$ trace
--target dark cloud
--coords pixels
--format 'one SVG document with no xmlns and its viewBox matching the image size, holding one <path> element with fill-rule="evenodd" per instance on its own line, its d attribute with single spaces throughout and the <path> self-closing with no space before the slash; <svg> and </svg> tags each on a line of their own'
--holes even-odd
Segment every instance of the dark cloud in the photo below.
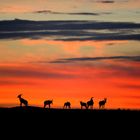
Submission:
<svg viewBox="0 0 140 140">
<path fill-rule="evenodd" d="M 89 12 L 85 13 L 87 12 L 84 12 L 80 13 L 67 13 L 65 14 L 72 15 L 92 15 L 96 16 L 102 14 L 100 13 L 87 13 Z"/>
<path fill-rule="evenodd" d="M 41 13 L 46 14 L 61 14 L 61 12 L 54 12 L 50 10 L 38 10 L 40 11 L 35 11 L 32 13 L 36 13 L 43 14 Z"/>
<path fill-rule="evenodd" d="M 82 15 L 95 16 L 107 14 L 112 14 L 109 12 L 103 12 L 99 13 L 89 12 L 79 12 L 75 13 L 61 12 L 56 12 L 49 10 L 41 10 L 39 11 L 35 11 L 32 13 L 45 14 L 60 14 L 73 15 Z"/>
<path fill-rule="evenodd" d="M 60 79 L 58 78 L 63 79 L 72 78 L 76 78 L 76 76 L 70 74 L 66 74 L 55 72 L 43 72 L 39 70 L 38 71 L 36 70 L 32 70 L 17 68 L 10 68 L 4 67 L 6 68 L 1 67 L 3 68 L 0 68 L 0 75 L 1 79 L 3 77 L 9 77 L 7 78 L 11 77 L 9 78 L 13 77 L 16 78 L 14 77 L 19 78 L 26 78 L 24 77 L 29 78 L 41 78 L 45 79 L 54 78 Z M 5 82 L 7 82 L 6 80 Z"/>
<path fill-rule="evenodd" d="M 69 41 L 74 41 L 81 40 L 79 41 L 94 40 L 140 40 L 140 33 L 139 35 L 140 28 L 140 24 L 136 23 L 126 22 L 108 22 L 88 21 L 31 21 L 15 19 L 16 20 L 8 21 L 0 21 L 0 39 L 23 39 L 21 38 L 39 39 L 45 37 L 55 37 L 51 39 Z"/>
<path fill-rule="evenodd" d="M 108 29 L 112 30 L 119 29 L 140 29 L 140 25 L 139 23 L 123 22 L 108 22 L 90 21 L 34 21 L 24 20 L 17 19 L 13 20 L 5 21 L 0 21 L 0 29 L 1 33 L 3 31 L 11 32 L 9 31 L 30 31 L 47 30 L 88 30 L 97 29 L 95 30 Z"/>
<path fill-rule="evenodd" d="M 55 61 L 51 61 L 51 63 L 65 63 L 76 62 L 79 61 L 77 62 L 81 61 L 83 62 L 84 61 L 92 61 L 107 60 L 123 60 L 136 61 L 140 61 L 140 56 L 112 56 L 110 57 L 86 57 L 76 58 L 72 58 L 60 59 Z"/>
<path fill-rule="evenodd" d="M 101 35 L 90 37 L 91 36 L 87 37 L 87 36 L 83 38 L 76 37 L 72 37 L 71 39 L 71 37 L 62 39 L 63 38 L 59 39 L 55 39 L 57 40 L 70 41 L 80 41 L 95 40 L 134 40 L 139 41 L 140 39 L 140 34 L 130 35 L 121 35 L 114 33 L 115 34 L 111 33 L 113 34 L 106 34 L 108 33 L 104 34 L 104 35 L 105 36 Z"/>
<path fill-rule="evenodd" d="M 98 0 L 94 2 L 98 3 L 109 4 L 120 3 L 129 2 L 129 0 Z"/>
<path fill-rule="evenodd" d="M 103 3 L 110 3 L 108 4 L 113 3 L 116 1 L 112 0 L 100 0 L 96 2 Z"/>
<path fill-rule="evenodd" d="M 107 78 L 112 77 L 112 78 L 116 77 L 119 78 L 117 79 L 122 78 L 120 79 L 125 78 L 129 79 L 130 77 L 130 80 L 135 79 L 139 79 L 140 77 L 140 67 L 133 65 L 135 61 L 138 62 L 140 62 L 140 56 L 114 56 L 110 57 L 89 57 L 75 58 L 59 59 L 55 61 L 51 61 L 50 63 L 64 64 L 68 64 L 72 66 L 78 65 L 82 66 L 83 65 L 89 67 L 94 70 L 98 69 L 103 70 L 98 76 L 98 77 L 103 78 Z M 104 62 L 102 62 L 106 60 L 113 60 L 112 63 Z M 94 62 L 98 62 L 96 61 L 103 61 L 100 63 L 94 63 Z M 123 65 L 123 63 L 128 63 L 128 65 Z M 122 62 L 120 66 L 120 61 Z M 90 62 L 90 63 L 86 63 L 86 62 Z M 44 63 L 46 63 L 45 61 Z M 91 63 L 92 61 L 93 63 Z"/>
</svg>

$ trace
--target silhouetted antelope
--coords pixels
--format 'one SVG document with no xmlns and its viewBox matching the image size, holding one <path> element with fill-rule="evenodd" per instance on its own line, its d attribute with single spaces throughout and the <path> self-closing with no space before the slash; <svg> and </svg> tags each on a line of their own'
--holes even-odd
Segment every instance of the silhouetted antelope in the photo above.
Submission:
<svg viewBox="0 0 140 140">
<path fill-rule="evenodd" d="M 87 110 L 90 106 L 91 109 L 93 109 L 94 101 L 93 102 L 93 97 L 90 97 L 92 98 L 88 101 L 87 102 Z"/>
<path fill-rule="evenodd" d="M 48 104 L 49 109 L 52 103 L 53 105 L 53 100 L 45 100 L 44 103 L 44 109 Z"/>
<path fill-rule="evenodd" d="M 22 94 L 20 94 L 16 97 L 19 98 L 20 104 L 21 107 L 24 103 L 25 106 L 28 106 L 28 101 L 24 99 L 20 96 L 22 96 Z"/>
<path fill-rule="evenodd" d="M 99 101 L 99 108 L 104 108 L 107 101 L 107 98 L 104 98 L 104 100 Z"/>
<path fill-rule="evenodd" d="M 87 109 L 87 103 L 80 101 L 81 109 L 84 107 Z"/>
<path fill-rule="evenodd" d="M 69 102 L 65 102 L 63 108 L 71 108 L 71 103 Z"/>
</svg>

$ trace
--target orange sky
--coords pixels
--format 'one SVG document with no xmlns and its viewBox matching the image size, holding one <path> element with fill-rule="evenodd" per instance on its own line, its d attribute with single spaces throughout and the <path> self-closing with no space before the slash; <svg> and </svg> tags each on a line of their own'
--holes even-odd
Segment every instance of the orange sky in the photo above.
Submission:
<svg viewBox="0 0 140 140">
<path fill-rule="evenodd" d="M 138 64 L 133 62 L 130 63 L 125 66 L 124 64 L 116 61 L 112 66 L 112 69 L 108 64 L 109 62 L 104 61 L 105 66 L 100 65 L 95 62 L 89 67 L 79 64 L 75 65 L 75 64 L 64 66 L 66 65 L 60 64 L 55 65 L 53 64 L 45 64 L 47 65 L 42 64 L 34 65 L 20 64 L 16 66 L 7 65 L 5 66 L 1 65 L 1 74 L 2 72 L 0 83 L 0 98 L 1 104 L 9 106 L 13 104 L 18 106 L 18 101 L 15 97 L 19 94 L 22 93 L 25 98 L 29 100 L 30 105 L 37 105 L 42 106 L 43 101 L 46 99 L 54 99 L 54 107 L 59 107 L 63 106 L 63 102 L 67 101 L 67 100 L 71 101 L 73 107 L 79 108 L 79 101 L 81 100 L 86 101 L 93 96 L 95 100 L 95 108 L 98 108 L 98 101 L 104 97 L 108 98 L 107 108 L 140 108 L 139 101 L 139 91 L 140 87 L 139 82 L 139 75 L 138 77 L 134 75 L 129 75 L 132 66 L 134 72 L 139 73 L 140 68 Z M 125 70 L 126 68 L 129 69 L 130 67 L 130 71 Z M 121 68 L 116 69 L 118 66 Z M 6 71 L 4 72 L 2 70 Z M 11 73 L 8 72 L 11 71 Z"/>
<path fill-rule="evenodd" d="M 78 61 L 74 62 L 72 61 L 65 63 L 49 63 L 56 60 L 68 58 L 81 57 L 98 57 L 105 56 L 105 57 L 114 55 L 113 50 L 117 47 L 118 52 L 115 50 L 115 55 L 121 56 L 123 53 L 126 54 L 130 51 L 133 55 L 140 50 L 134 50 L 134 45 L 137 49 L 138 42 L 120 41 L 73 41 L 67 42 L 61 41 L 45 40 L 43 39 L 37 40 L 21 39 L 23 40 L 7 41 L 1 41 L 1 53 L 0 76 L 0 102 L 1 106 L 16 106 L 20 103 L 16 97 L 18 94 L 22 93 L 24 98 L 28 99 L 30 105 L 42 106 L 44 99 L 53 99 L 54 102 L 53 107 L 62 107 L 64 102 L 68 100 L 72 103 L 73 108 L 80 108 L 79 100 L 85 101 L 89 100 L 93 95 L 95 103 L 95 108 L 98 108 L 98 101 L 106 97 L 108 100 L 106 108 L 135 108 L 139 109 L 140 107 L 139 101 L 140 97 L 139 93 L 140 89 L 140 79 L 139 75 L 140 69 L 139 61 L 123 60 L 108 60 L 84 61 L 86 62 Z M 10 49 L 9 46 L 16 46 L 12 48 L 14 50 L 9 50 L 10 55 L 4 56 L 6 50 Z M 81 49 L 84 47 L 83 53 L 81 53 Z M 92 49 L 88 52 L 89 47 Z M 124 51 L 125 48 L 127 48 L 125 52 Z M 107 49 L 109 46 L 109 50 Z"/>
<path fill-rule="evenodd" d="M 140 57 L 139 26 L 140 20 L 139 16 L 140 10 L 140 0 L 114 0 L 110 2 L 94 0 L 27 0 L 23 1 L 15 0 L 4 0 L 0 2 L 0 20 L 9 20 L 16 19 L 11 23 L 15 28 L 10 25 L 10 20 L 7 26 L 9 28 L 0 29 L 0 107 L 9 107 L 19 105 L 18 94 L 23 94 L 23 97 L 29 101 L 29 105 L 43 106 L 43 101 L 47 99 L 53 99 L 54 102 L 53 107 L 63 107 L 63 103 L 66 101 L 70 101 L 73 108 L 80 108 L 80 101 L 87 101 L 93 96 L 95 102 L 94 107 L 98 109 L 98 101 L 106 97 L 108 99 L 106 106 L 108 108 L 121 108 L 140 109 Z M 56 22 L 50 29 L 42 23 L 37 24 L 37 29 L 26 29 L 26 25 L 20 24 L 24 27 L 21 30 L 15 25 L 23 21 L 18 19 L 23 19 L 40 21 L 43 20 L 52 22 L 45 22 L 45 25 L 51 23 L 55 20 L 63 21 L 65 22 Z M 66 27 L 71 26 L 69 20 L 73 20 L 72 31 Z M 61 26 L 64 24 L 64 28 L 55 28 L 56 23 Z M 91 21 L 95 23 L 87 30 L 87 27 Z M 84 28 L 83 24 L 86 24 L 85 29 L 77 28 L 77 24 Z M 119 25 L 122 21 L 124 25 Z M 106 20 L 109 25 L 106 25 Z M 125 40 L 121 37 L 127 38 Z M 32 26 L 32 24 L 26 24 Z M 122 26 L 127 25 L 127 27 Z"/>
</svg>

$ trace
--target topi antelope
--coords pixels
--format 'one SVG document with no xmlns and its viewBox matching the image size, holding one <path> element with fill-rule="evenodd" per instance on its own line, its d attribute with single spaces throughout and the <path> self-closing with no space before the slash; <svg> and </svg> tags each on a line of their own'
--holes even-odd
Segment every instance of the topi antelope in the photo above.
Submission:
<svg viewBox="0 0 140 140">
<path fill-rule="evenodd" d="M 45 100 L 44 103 L 44 109 L 48 104 L 49 109 L 52 103 L 53 105 L 53 100 Z"/>
<path fill-rule="evenodd" d="M 21 107 L 23 103 L 25 106 L 28 106 L 28 101 L 24 99 L 20 96 L 22 96 L 22 94 L 20 94 L 16 97 L 19 98 L 20 104 Z"/>
<path fill-rule="evenodd" d="M 87 103 L 80 101 L 81 109 L 84 107 L 87 109 Z"/>
<path fill-rule="evenodd" d="M 92 98 L 88 101 L 87 102 L 87 110 L 90 106 L 91 109 L 93 109 L 94 101 L 93 102 L 93 97 L 90 97 Z"/>
<path fill-rule="evenodd" d="M 71 108 L 71 103 L 69 102 L 65 102 L 63 108 Z"/>
<path fill-rule="evenodd" d="M 99 101 L 99 108 L 104 108 L 107 101 L 107 98 L 104 98 L 104 100 Z"/>
</svg>

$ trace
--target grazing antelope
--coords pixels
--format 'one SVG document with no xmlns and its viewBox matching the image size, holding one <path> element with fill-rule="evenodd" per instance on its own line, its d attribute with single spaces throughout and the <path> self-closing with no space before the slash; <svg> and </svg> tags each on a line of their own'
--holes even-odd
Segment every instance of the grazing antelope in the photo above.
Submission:
<svg viewBox="0 0 140 140">
<path fill-rule="evenodd" d="M 87 103 L 80 101 L 81 109 L 84 107 L 87 109 Z"/>
<path fill-rule="evenodd" d="M 44 109 L 48 104 L 49 109 L 52 103 L 53 105 L 53 100 L 45 100 L 44 103 Z"/>
<path fill-rule="evenodd" d="M 69 102 L 65 102 L 63 108 L 71 108 L 71 103 Z"/>
<path fill-rule="evenodd" d="M 93 109 L 94 101 L 93 102 L 93 97 L 90 97 L 92 98 L 88 101 L 87 102 L 87 110 L 90 106 L 91 109 Z"/>
<path fill-rule="evenodd" d="M 28 101 L 24 99 L 20 96 L 22 96 L 22 94 L 20 94 L 16 97 L 19 98 L 20 104 L 21 107 L 24 103 L 25 106 L 28 106 Z"/>
<path fill-rule="evenodd" d="M 99 108 L 104 108 L 107 101 L 107 98 L 104 98 L 104 100 L 99 101 Z"/>
</svg>

